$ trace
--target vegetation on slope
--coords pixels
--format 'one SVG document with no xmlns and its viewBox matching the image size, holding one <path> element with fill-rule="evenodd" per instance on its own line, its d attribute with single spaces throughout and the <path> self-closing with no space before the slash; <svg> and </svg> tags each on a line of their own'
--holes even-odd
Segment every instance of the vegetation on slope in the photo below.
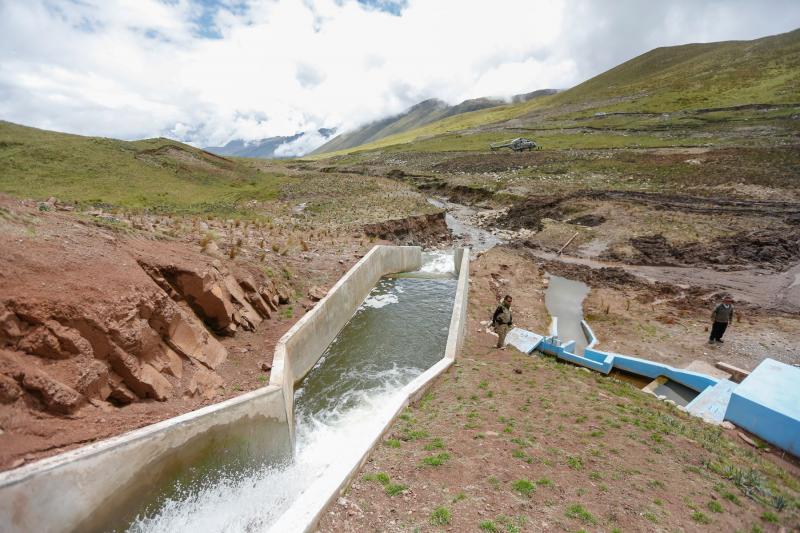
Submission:
<svg viewBox="0 0 800 533">
<path fill-rule="evenodd" d="M 486 143 L 527 133 L 578 127 L 607 130 L 651 129 L 664 131 L 677 126 L 697 127 L 722 123 L 737 118 L 736 110 L 724 109 L 714 112 L 707 110 L 757 104 L 772 104 L 779 109 L 763 111 L 761 118 L 788 119 L 797 112 L 791 104 L 796 104 L 800 93 L 800 29 L 788 33 L 750 41 L 734 41 L 658 48 L 622 64 L 569 90 L 523 103 L 496 107 L 455 116 L 355 147 L 314 157 L 327 157 L 354 152 L 380 149 L 437 151 L 486 149 Z M 608 137 L 599 142 L 597 137 L 587 144 L 584 130 L 565 140 L 560 138 L 556 146 L 544 142 L 545 148 L 605 148 L 667 145 L 671 142 L 646 141 L 642 143 Z M 478 129 L 484 137 L 472 137 Z M 612 113 L 633 113 L 621 116 Z M 690 146 L 699 143 L 689 140 Z"/>
<path fill-rule="evenodd" d="M 181 143 L 162 138 L 130 142 L 105 138 L 87 137 L 40 130 L 0 121 L 0 190 L 16 196 L 42 198 L 52 196 L 81 205 L 111 206 L 129 209 L 148 209 L 154 212 L 223 213 L 238 210 L 246 200 L 265 201 L 276 197 L 285 178 L 278 173 L 264 173 L 246 162 L 222 158 Z"/>
</svg>

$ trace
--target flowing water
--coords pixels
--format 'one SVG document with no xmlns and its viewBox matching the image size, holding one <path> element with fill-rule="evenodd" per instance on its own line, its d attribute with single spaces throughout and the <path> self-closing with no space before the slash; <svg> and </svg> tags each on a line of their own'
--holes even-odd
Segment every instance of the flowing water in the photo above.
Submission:
<svg viewBox="0 0 800 533">
<path fill-rule="evenodd" d="M 339 458 L 356 443 L 377 437 L 387 420 L 387 410 L 403 401 L 401 388 L 443 357 L 451 318 L 457 281 L 453 272 L 453 255 L 444 253 L 425 254 L 423 267 L 412 276 L 394 276 L 381 279 L 347 324 L 326 350 L 317 364 L 297 387 L 295 395 L 296 442 L 293 460 L 283 464 L 263 464 L 256 468 L 216 473 L 205 482 L 176 491 L 154 510 L 140 514 L 128 529 L 135 532 L 189 531 L 193 533 L 259 531 L 269 528 L 300 494 L 318 480 L 334 473 Z"/>
<path fill-rule="evenodd" d="M 588 287 L 584 283 L 556 276 L 550 276 L 548 287 L 545 294 L 545 304 L 550 315 L 558 318 L 558 336 L 562 343 L 574 340 L 576 342 L 574 353 L 578 355 L 582 355 L 587 344 L 587 340 L 581 325 L 583 318 L 582 302 L 588 293 Z"/>
</svg>

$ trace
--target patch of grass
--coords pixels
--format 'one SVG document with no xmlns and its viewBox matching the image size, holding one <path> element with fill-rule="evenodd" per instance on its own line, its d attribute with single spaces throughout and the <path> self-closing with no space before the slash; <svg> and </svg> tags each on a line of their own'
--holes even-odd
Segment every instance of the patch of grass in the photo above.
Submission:
<svg viewBox="0 0 800 533">
<path fill-rule="evenodd" d="M 579 457 L 574 456 L 570 456 L 567 460 L 567 465 L 574 470 L 581 470 L 583 467 L 583 462 L 581 458 Z"/>
<path fill-rule="evenodd" d="M 444 444 L 442 439 L 440 438 L 435 438 L 424 446 L 424 450 L 429 451 L 431 451 L 437 449 L 442 449 L 444 448 Z"/>
<path fill-rule="evenodd" d="M 764 511 L 761 516 L 760 518 L 764 521 L 770 523 L 778 523 L 779 519 L 777 515 L 775 513 L 768 511 Z"/>
<path fill-rule="evenodd" d="M 645 512 L 643 515 L 644 518 L 649 521 L 653 523 L 658 523 L 658 519 L 657 515 L 651 512 Z"/>
<path fill-rule="evenodd" d="M 520 479 L 513 482 L 512 486 L 513 490 L 523 495 L 523 496 L 530 497 L 531 494 L 535 492 L 535 485 L 531 482 L 524 479 Z"/>
<path fill-rule="evenodd" d="M 578 519 L 585 523 L 594 525 L 597 524 L 596 518 L 590 513 L 580 504 L 574 504 L 569 506 L 565 512 L 565 516 L 569 518 L 573 518 Z"/>
<path fill-rule="evenodd" d="M 447 462 L 450 458 L 450 454 L 446 452 L 443 452 L 436 455 L 430 456 L 423 458 L 422 463 L 424 465 L 437 467 L 442 465 Z"/>
<path fill-rule="evenodd" d="M 462 491 L 463 492 L 459 492 L 452 500 L 452 504 L 453 502 L 454 504 L 467 498 L 466 494 Z"/>
<path fill-rule="evenodd" d="M 384 488 L 386 494 L 390 496 L 394 496 L 400 494 L 405 491 L 408 487 L 402 484 L 387 483 Z"/>
<path fill-rule="evenodd" d="M 384 443 L 387 447 L 394 448 L 400 448 L 401 444 L 400 440 L 396 439 L 387 439 Z"/>
<path fill-rule="evenodd" d="M 497 526 L 492 520 L 487 520 L 480 523 L 479 526 L 480 530 L 493 533 L 497 533 L 499 530 Z"/>
<path fill-rule="evenodd" d="M 708 502 L 707 507 L 711 512 L 716 513 L 722 513 L 724 509 L 720 503 L 712 500 L 713 501 Z"/>
<path fill-rule="evenodd" d="M 546 478 L 540 478 L 540 479 L 536 481 L 536 484 L 540 486 L 552 486 L 554 485 L 552 481 L 550 479 Z"/>
<path fill-rule="evenodd" d="M 430 523 L 435 526 L 441 526 L 450 524 L 452 519 L 452 515 L 451 511 L 447 508 L 443 506 L 438 506 L 432 513 L 429 519 Z"/>
<path fill-rule="evenodd" d="M 699 510 L 695 510 L 691 515 L 691 519 L 695 522 L 699 524 L 708 524 L 711 522 L 710 518 Z"/>
</svg>

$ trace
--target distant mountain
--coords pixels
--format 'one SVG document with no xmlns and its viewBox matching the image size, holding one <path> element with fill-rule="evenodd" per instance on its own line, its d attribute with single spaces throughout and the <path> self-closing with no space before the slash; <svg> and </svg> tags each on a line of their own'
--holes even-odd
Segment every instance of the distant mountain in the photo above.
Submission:
<svg viewBox="0 0 800 533">
<path fill-rule="evenodd" d="M 311 153 L 318 154 L 346 149 L 372 142 L 385 137 L 414 129 L 445 118 L 460 114 L 509 104 L 505 99 L 483 97 L 464 101 L 456 105 L 452 106 L 438 99 L 431 99 L 425 100 L 413 106 L 402 113 L 367 124 L 355 130 L 337 136 Z M 512 102 L 524 102 L 537 97 L 555 93 L 557 91 L 548 89 L 512 96 Z"/>
<path fill-rule="evenodd" d="M 314 134 L 309 134 L 304 131 L 291 136 L 277 136 L 254 141 L 246 141 L 239 139 L 235 139 L 220 147 L 205 147 L 204 150 L 220 156 L 230 156 L 267 159 L 280 158 L 287 158 L 301 155 L 317 146 L 311 146 L 304 150 L 308 143 L 302 141 L 308 141 L 318 145 L 334 135 L 336 130 L 331 128 L 321 128 Z M 309 139 L 313 135 L 314 139 Z"/>
<path fill-rule="evenodd" d="M 549 96 L 555 94 L 560 91 L 553 89 L 542 89 L 531 92 L 522 94 L 514 95 L 511 99 L 511 103 L 515 104 L 527 102 L 536 98 L 544 96 Z"/>
</svg>

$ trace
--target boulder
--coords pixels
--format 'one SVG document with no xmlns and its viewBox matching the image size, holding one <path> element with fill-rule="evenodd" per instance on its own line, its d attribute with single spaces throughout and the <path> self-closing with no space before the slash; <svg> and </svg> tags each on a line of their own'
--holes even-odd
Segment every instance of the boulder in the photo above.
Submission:
<svg viewBox="0 0 800 533">
<path fill-rule="evenodd" d="M 78 392 L 64 384 L 54 379 L 42 371 L 38 371 L 31 369 L 25 369 L 22 381 L 22 387 L 29 391 L 37 394 L 42 400 L 49 411 L 57 413 L 66 414 L 74 412 L 83 402 L 85 398 Z"/>
<path fill-rule="evenodd" d="M 211 369 L 218 367 L 227 357 L 227 351 L 221 344 L 199 325 L 195 324 L 184 318 L 173 320 L 169 327 L 167 335 L 168 339 L 168 344 L 178 352 L 187 357 L 196 360 Z"/>
<path fill-rule="evenodd" d="M 245 294 L 235 277 L 231 275 L 228 275 L 223 278 L 223 283 L 228 292 L 230 298 L 237 308 L 238 315 L 234 315 L 234 320 L 237 320 L 239 324 L 246 329 L 251 331 L 263 321 L 261 317 L 249 303 Z"/>
<path fill-rule="evenodd" d="M 57 337 L 45 326 L 38 326 L 29 331 L 17 344 L 17 349 L 27 353 L 53 359 L 63 359 L 67 358 L 72 354 L 62 351 Z"/>
<path fill-rule="evenodd" d="M 106 400 L 111 394 L 112 390 L 109 384 L 109 374 L 107 364 L 97 360 L 91 360 L 85 367 L 81 368 L 78 381 L 76 387 L 78 391 L 91 400 L 95 399 Z"/>
<path fill-rule="evenodd" d="M 0 403 L 4 404 L 13 403 L 23 393 L 15 380 L 3 374 L 0 374 Z"/>
<path fill-rule="evenodd" d="M 194 397 L 199 395 L 208 400 L 213 399 L 220 394 L 223 381 L 221 377 L 215 373 L 206 369 L 201 366 L 197 366 L 186 390 L 187 395 Z"/>
<path fill-rule="evenodd" d="M 322 299 L 327 295 L 327 291 L 317 286 L 312 286 L 308 291 L 308 295 L 312 300 L 317 301 Z"/>
<path fill-rule="evenodd" d="M 140 362 L 139 359 L 116 346 L 112 351 L 109 360 L 114 371 L 121 376 L 126 385 L 140 398 L 152 398 L 162 402 L 172 396 L 173 388 L 169 381 L 163 376 L 154 367 L 147 363 Z"/>
<path fill-rule="evenodd" d="M 121 377 L 111 374 L 109 381 L 109 385 L 111 392 L 108 399 L 118 404 L 125 405 L 132 403 L 138 400 L 138 398 L 124 383 Z"/>
</svg>

